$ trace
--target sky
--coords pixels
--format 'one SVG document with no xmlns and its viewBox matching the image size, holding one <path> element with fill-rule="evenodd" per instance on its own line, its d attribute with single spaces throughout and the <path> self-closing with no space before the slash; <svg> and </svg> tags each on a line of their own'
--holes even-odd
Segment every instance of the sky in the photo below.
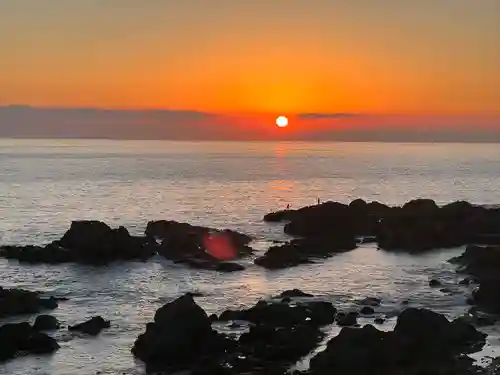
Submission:
<svg viewBox="0 0 500 375">
<path fill-rule="evenodd" d="M 500 1 L 496 0 L 277 0 L 255 1 L 213 0 L 73 0 L 1 0 L 0 5 L 0 105 L 23 104 L 36 106 L 122 108 L 161 108 L 220 112 L 335 113 L 500 114 Z"/>
<path fill-rule="evenodd" d="M 403 132 L 415 134 L 434 132 L 437 140 L 445 134 L 453 139 L 477 139 L 472 134 L 481 133 L 480 139 L 500 138 L 500 0 L 270 0 L 262 1 L 204 0 L 0 0 L 0 136 L 40 136 L 44 134 L 84 136 L 115 133 L 116 137 L 142 136 L 147 137 L 207 137 L 216 134 L 223 138 L 257 137 L 319 138 L 348 131 L 354 137 L 391 138 Z M 41 108 L 74 108 L 74 112 L 29 112 L 17 110 L 13 105 Z M 282 114 L 290 117 L 290 127 L 276 134 L 273 117 Z M 157 124 L 151 133 L 141 133 L 147 123 Z M 28 124 L 18 125 L 27 119 L 38 122 L 36 131 Z M 100 113 L 102 109 L 126 111 L 121 114 Z M 146 113 L 147 110 L 166 110 L 172 113 Z M 92 116 L 80 108 L 96 109 Z"/>
</svg>

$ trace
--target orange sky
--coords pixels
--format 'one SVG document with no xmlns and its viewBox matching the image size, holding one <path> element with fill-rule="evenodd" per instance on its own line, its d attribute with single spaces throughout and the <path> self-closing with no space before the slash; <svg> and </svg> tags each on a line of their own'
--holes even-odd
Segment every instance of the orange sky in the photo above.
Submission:
<svg viewBox="0 0 500 375">
<path fill-rule="evenodd" d="M 225 0 L 146 1 L 120 0 L 78 2 L 17 0 L 0 3 L 0 48 L 2 52 L 0 70 L 0 104 L 25 104 L 43 106 L 194 109 L 203 111 L 296 113 L 305 112 L 406 113 L 461 113 L 500 114 L 500 0 L 469 1 L 463 0 L 422 1 L 318 0 L 277 0 L 251 3 Z"/>
</svg>

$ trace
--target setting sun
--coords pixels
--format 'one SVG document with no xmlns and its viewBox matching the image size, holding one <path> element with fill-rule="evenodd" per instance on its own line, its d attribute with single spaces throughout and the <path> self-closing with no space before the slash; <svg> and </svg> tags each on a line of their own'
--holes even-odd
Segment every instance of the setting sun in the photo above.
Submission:
<svg viewBox="0 0 500 375">
<path fill-rule="evenodd" d="M 288 126 L 288 118 L 284 116 L 280 116 L 276 118 L 276 124 L 277 126 L 282 128 Z"/>
</svg>

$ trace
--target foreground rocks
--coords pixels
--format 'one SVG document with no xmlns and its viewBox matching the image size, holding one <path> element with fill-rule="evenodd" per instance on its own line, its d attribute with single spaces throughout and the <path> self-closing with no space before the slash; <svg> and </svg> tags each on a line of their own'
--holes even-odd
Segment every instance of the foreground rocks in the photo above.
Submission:
<svg viewBox="0 0 500 375">
<path fill-rule="evenodd" d="M 47 354 L 55 351 L 60 348 L 55 339 L 34 329 L 29 323 L 18 323 L 14 324 L 6 324 L 0 327 L 0 362 L 2 362 L 13 358 L 22 353 L 37 354 Z"/>
<path fill-rule="evenodd" d="M 245 321 L 251 325 L 247 333 L 242 334 L 238 340 L 229 338 L 210 327 L 212 319 L 196 304 L 190 295 L 185 295 L 159 309 L 155 314 L 154 323 L 147 323 L 146 332 L 137 339 L 132 350 L 133 354 L 146 363 L 149 369 L 166 369 L 171 370 L 192 369 L 195 374 L 224 373 L 234 374 L 253 373 L 284 374 L 288 368 L 315 348 L 323 337 L 319 327 L 333 322 L 336 310 L 329 302 L 311 302 L 293 307 L 285 303 L 268 303 L 262 301 L 252 308 L 241 311 L 227 311 L 221 314 L 218 322 L 232 320 Z"/>
<path fill-rule="evenodd" d="M 280 211 L 266 215 L 263 220 L 270 222 L 287 222 L 284 229 L 285 233 L 296 236 L 311 238 L 336 235 L 363 237 L 374 237 L 380 248 L 388 250 L 398 250 L 414 252 L 420 252 L 438 248 L 445 248 L 454 247 L 466 244 L 500 244 L 500 209 L 490 209 L 478 206 L 474 206 L 467 202 L 460 201 L 451 203 L 440 207 L 431 199 L 418 199 L 410 201 L 400 207 L 390 207 L 377 202 L 367 203 L 359 198 L 347 205 L 336 202 L 328 202 L 295 210 Z"/>
<path fill-rule="evenodd" d="M 338 314 L 334 306 L 327 302 L 309 300 L 301 291 L 294 290 L 281 294 L 287 298 L 305 298 L 306 302 L 289 304 L 282 302 L 276 303 L 261 301 L 251 308 L 237 311 L 229 310 L 222 313 L 219 318 L 207 316 L 203 309 L 196 304 L 190 295 L 185 295 L 161 307 L 155 314 L 154 322 L 147 324 L 145 333 L 139 336 L 132 350 L 133 354 L 146 363 L 149 371 L 164 371 L 191 370 L 193 374 L 284 374 L 299 360 L 313 351 L 324 337 L 321 327 L 332 323 L 341 315 L 345 318 L 348 314 Z M 370 325 L 359 328 L 344 327 L 340 334 L 329 341 L 326 350 L 313 357 L 308 371 L 293 374 L 324 375 L 329 374 L 422 375 L 426 374 L 469 375 L 482 373 L 466 355 L 478 351 L 484 346 L 486 335 L 479 332 L 464 320 L 460 318 L 450 322 L 443 315 L 424 309 L 409 308 L 400 314 L 394 332 L 382 332 Z M 249 329 L 237 339 L 228 337 L 214 330 L 210 323 L 215 320 L 222 322 L 239 322 L 238 327 L 249 325 Z"/>
<path fill-rule="evenodd" d="M 182 263 L 193 268 L 216 270 L 223 272 L 232 272 L 244 269 L 241 265 L 226 261 L 250 254 L 252 250 L 247 244 L 252 240 L 247 235 L 228 230 L 218 231 L 211 228 L 199 227 L 173 221 L 158 221 L 149 223 L 145 232 L 145 236 L 131 236 L 127 229 L 121 226 L 115 229 L 100 221 L 74 221 L 67 232 L 58 240 L 44 246 L 1 246 L 0 251 L 0 256 L 10 259 L 15 259 L 23 263 L 37 264 L 41 263 L 56 264 L 71 262 L 83 264 L 97 265 L 106 265 L 116 261 L 144 261 L 157 254 L 161 255 L 178 263 Z"/>
<path fill-rule="evenodd" d="M 0 286 L 0 317 L 24 314 L 32 314 L 40 312 L 42 310 L 49 310 L 57 308 L 58 304 L 56 299 L 52 297 L 47 298 L 42 297 L 40 293 L 21 289 L 5 289 Z"/>
<path fill-rule="evenodd" d="M 462 355 L 480 350 L 485 345 L 485 335 L 461 320 L 450 322 L 442 315 L 423 309 L 406 309 L 398 318 L 398 322 L 393 332 L 381 332 L 369 324 L 360 329 L 352 328 L 343 328 L 339 335 L 329 341 L 325 350 L 312 359 L 308 373 L 313 375 L 340 374 L 364 375 L 369 374 L 392 375 L 415 374 L 470 374 L 475 373 L 470 359 Z"/>
<path fill-rule="evenodd" d="M 500 246 L 468 246 L 463 254 L 450 260 L 451 262 L 460 265 L 458 271 L 473 276 L 474 281 L 480 286 L 472 293 L 469 303 L 476 305 L 484 311 L 500 315 Z"/>
</svg>

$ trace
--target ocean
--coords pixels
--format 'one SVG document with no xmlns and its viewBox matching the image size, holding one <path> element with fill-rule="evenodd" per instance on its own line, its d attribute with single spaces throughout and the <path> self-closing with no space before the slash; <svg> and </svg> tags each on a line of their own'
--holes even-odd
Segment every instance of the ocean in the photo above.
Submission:
<svg viewBox="0 0 500 375">
<path fill-rule="evenodd" d="M 285 240 L 282 225 L 263 223 L 263 214 L 290 206 L 294 208 L 329 200 L 347 203 L 356 198 L 397 205 L 418 197 L 434 199 L 439 205 L 460 199 L 483 205 L 500 204 L 500 171 L 499 146 L 495 144 L 454 144 L 278 142 L 188 142 L 88 140 L 4 140 L 0 141 L 0 244 L 42 244 L 58 238 L 68 229 L 72 220 L 87 219 L 101 220 L 112 226 L 125 225 L 133 234 L 141 234 L 149 220 L 168 219 L 245 232 L 254 238 L 253 247 L 262 253 L 275 240 Z M 110 319 L 113 326 L 96 338 L 71 335 L 63 329 L 54 334 L 62 348 L 53 355 L 21 357 L 0 365 L 0 374 L 27 375 L 144 374 L 144 367 L 129 353 L 134 341 L 162 304 L 187 291 L 203 293 L 195 299 L 209 313 L 219 313 L 229 307 L 249 306 L 261 299 L 295 287 L 330 300 L 339 308 L 347 308 L 357 299 L 369 296 L 381 297 L 383 301 L 380 311 L 389 316 L 395 316 L 406 299 L 410 306 L 425 306 L 454 318 L 467 310 L 466 292 L 457 286 L 458 275 L 446 260 L 461 253 L 463 248 L 434 251 L 424 255 L 394 254 L 379 250 L 371 243 L 315 264 L 269 272 L 253 264 L 251 259 L 242 262 L 248 269 L 230 274 L 188 269 L 158 257 L 144 263 L 118 263 L 102 268 L 73 265 L 20 266 L 17 262 L 0 259 L 0 286 L 44 291 L 70 298 L 52 313 L 66 326 L 97 315 Z M 500 328 L 488 327 L 489 345 L 478 357 L 500 354 Z M 443 280 L 447 291 L 429 288 L 428 282 L 433 276 Z M 34 317 L 21 317 L 0 322 L 26 320 Z M 390 330 L 394 318 L 381 328 Z"/>
</svg>

